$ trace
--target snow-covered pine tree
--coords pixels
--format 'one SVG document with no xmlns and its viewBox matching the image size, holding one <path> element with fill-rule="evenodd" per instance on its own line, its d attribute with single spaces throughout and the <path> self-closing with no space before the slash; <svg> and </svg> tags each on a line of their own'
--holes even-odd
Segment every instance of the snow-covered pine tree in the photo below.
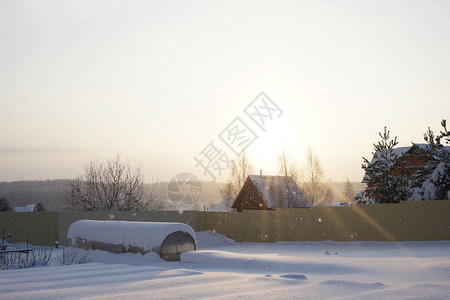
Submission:
<svg viewBox="0 0 450 300">
<path fill-rule="evenodd" d="M 379 133 L 381 139 L 377 144 L 373 144 L 374 146 L 373 158 L 371 162 L 367 159 L 363 157 L 364 163 L 361 165 L 365 172 L 364 180 L 368 184 L 365 190 L 355 198 L 356 203 L 396 203 L 406 199 L 408 190 L 406 179 L 403 175 L 394 175 L 392 171 L 394 166 L 398 159 L 397 155 L 394 151 L 394 147 L 398 144 L 397 137 L 390 139 L 390 131 L 384 126 L 384 133 Z"/>
<path fill-rule="evenodd" d="M 445 139 L 446 144 L 450 144 L 450 133 L 446 128 L 446 121 L 444 118 L 441 122 L 441 126 L 443 127 L 443 131 L 439 132 L 442 133 L 436 137 L 436 142 L 438 145 L 442 145 L 440 141 L 442 138 L 446 138 Z"/>
<path fill-rule="evenodd" d="M 422 185 L 423 197 L 424 200 L 450 200 L 450 164 L 445 162 L 440 162 L 434 171 Z"/>
<path fill-rule="evenodd" d="M 437 153 L 437 149 L 435 141 L 435 136 L 433 131 L 428 126 L 428 131 L 424 135 L 424 139 L 427 143 L 425 150 L 424 165 L 420 166 L 415 174 L 414 174 L 410 183 L 410 187 L 412 192 L 410 197 L 408 200 L 424 200 L 422 186 L 426 180 L 427 181 L 429 177 L 437 167 L 437 161 L 434 159 Z"/>
<path fill-rule="evenodd" d="M 439 135 L 435 137 L 433 132 L 428 127 L 428 131 L 424 134 L 424 140 L 428 143 L 425 149 L 427 156 L 426 163 L 418 169 L 410 185 L 412 189 L 412 194 L 408 200 L 450 200 L 450 152 L 441 144 L 441 140 L 444 139 L 448 145 L 450 142 L 450 133 L 446 128 L 446 120 L 442 120 L 441 125 L 443 128 Z"/>
</svg>

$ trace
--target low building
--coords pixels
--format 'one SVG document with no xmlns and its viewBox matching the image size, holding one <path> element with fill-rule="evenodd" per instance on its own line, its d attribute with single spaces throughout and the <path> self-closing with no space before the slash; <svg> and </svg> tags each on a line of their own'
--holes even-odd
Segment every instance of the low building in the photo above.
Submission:
<svg viewBox="0 0 450 300">
<path fill-rule="evenodd" d="M 232 198 L 227 198 L 221 202 L 213 208 L 208 211 L 215 212 L 229 212 L 233 211 L 232 206 L 234 202 L 234 199 Z"/>
<path fill-rule="evenodd" d="M 250 175 L 246 180 L 241 190 L 233 204 L 232 208 L 240 212 L 244 210 L 271 210 L 279 208 L 308 208 L 312 207 L 311 202 L 305 198 L 301 190 L 292 178 L 283 176 Z"/>
<path fill-rule="evenodd" d="M 15 212 L 34 212 L 35 210 L 36 205 L 34 204 L 29 204 L 29 205 L 22 207 L 14 207 L 13 210 Z"/>
</svg>

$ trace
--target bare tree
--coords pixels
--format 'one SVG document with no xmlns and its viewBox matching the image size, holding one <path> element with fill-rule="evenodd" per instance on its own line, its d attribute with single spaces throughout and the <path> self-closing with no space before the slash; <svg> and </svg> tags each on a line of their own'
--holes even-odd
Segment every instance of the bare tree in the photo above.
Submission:
<svg viewBox="0 0 450 300">
<path fill-rule="evenodd" d="M 301 184 L 302 191 L 304 192 L 306 198 L 310 200 L 313 205 L 327 202 L 332 196 L 332 190 L 329 184 L 324 181 L 324 172 L 320 162 L 316 156 L 312 152 L 310 148 L 308 148 L 306 165 L 304 169 L 304 180 Z"/>
<path fill-rule="evenodd" d="M 293 193 L 292 189 L 294 188 L 291 181 L 298 184 L 299 171 L 297 167 L 296 162 L 291 158 L 287 156 L 285 151 L 283 151 L 278 158 L 278 166 L 279 168 L 278 175 L 283 177 L 284 182 L 287 189 L 288 189 L 287 194 L 287 206 L 290 208 L 295 207 L 294 204 L 295 195 Z"/>
<path fill-rule="evenodd" d="M 347 177 L 345 185 L 345 197 L 347 202 L 353 202 L 355 195 L 355 191 L 354 193 L 353 187 L 351 183 Z"/>
<path fill-rule="evenodd" d="M 145 184 L 145 189 L 143 197 L 141 200 L 141 210 L 149 211 L 164 210 L 166 206 L 166 203 L 162 196 L 165 192 L 162 186 L 160 181 L 152 178 L 150 183 Z"/>
<path fill-rule="evenodd" d="M 278 173 L 280 176 L 291 177 L 297 183 L 300 175 L 300 171 L 297 166 L 296 162 L 291 158 L 287 156 L 285 151 L 283 151 L 278 158 L 278 163 L 279 169 Z"/>
<path fill-rule="evenodd" d="M 244 152 L 238 160 L 231 163 L 231 167 L 229 179 L 227 181 L 224 188 L 220 191 L 223 199 L 233 198 L 234 199 L 236 198 L 245 182 L 248 176 L 254 172 L 254 169 L 249 160 L 245 152 Z"/>
<path fill-rule="evenodd" d="M 79 176 L 78 178 L 70 183 L 67 190 L 64 194 L 64 199 L 67 209 L 72 210 L 97 211 L 119 211 L 142 210 L 149 210 L 153 209 L 156 200 L 160 193 L 158 190 L 158 182 L 152 182 L 146 192 L 142 171 L 140 168 L 129 163 L 125 163 L 121 161 L 120 154 L 113 159 L 108 159 L 101 163 L 90 161 L 84 168 L 84 175 Z"/>
<path fill-rule="evenodd" d="M 235 199 L 236 198 L 234 195 L 234 190 L 233 185 L 231 181 L 231 175 L 229 180 L 227 181 L 222 189 L 220 189 L 220 193 L 223 200 L 231 198 Z"/>
</svg>

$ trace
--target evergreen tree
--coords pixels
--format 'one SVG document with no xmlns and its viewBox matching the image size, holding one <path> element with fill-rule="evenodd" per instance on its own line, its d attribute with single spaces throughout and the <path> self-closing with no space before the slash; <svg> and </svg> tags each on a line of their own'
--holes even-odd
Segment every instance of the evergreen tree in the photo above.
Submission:
<svg viewBox="0 0 450 300">
<path fill-rule="evenodd" d="M 397 137 L 390 139 L 390 132 L 385 126 L 383 135 L 380 131 L 379 135 L 381 139 L 377 144 L 373 144 L 374 146 L 373 158 L 371 162 L 367 159 L 363 157 L 364 162 L 361 167 L 365 170 L 365 176 L 364 178 L 367 183 L 366 189 L 356 199 L 356 203 L 397 203 L 407 198 L 408 191 L 406 178 L 401 175 L 394 175 L 392 171 L 394 166 L 398 159 L 397 155 L 394 151 L 394 147 L 398 144 Z"/>
<path fill-rule="evenodd" d="M 434 134 L 430 129 L 424 134 L 424 140 L 428 143 L 425 148 L 426 154 L 426 163 L 418 169 L 410 185 L 412 189 L 412 194 L 409 200 L 441 200 L 450 199 L 449 190 L 450 192 L 450 152 L 442 145 L 441 140 L 443 139 L 446 143 L 450 143 L 450 133 L 446 128 L 446 120 L 442 120 L 441 125 L 444 131 L 440 131 L 440 135 L 436 136 Z"/>
<path fill-rule="evenodd" d="M 37 203 L 34 209 L 35 213 L 36 211 L 39 212 L 45 212 L 46 210 L 41 202 L 40 202 L 38 203 Z"/>
<path fill-rule="evenodd" d="M 4 197 L 2 198 L 0 198 L 0 212 L 8 212 L 12 211 L 12 209 L 10 205 L 8 200 Z"/>
<path fill-rule="evenodd" d="M 443 127 L 443 131 L 439 132 L 442 133 L 436 137 L 436 141 L 437 145 L 443 146 L 442 145 L 440 141 L 443 137 L 446 143 L 446 144 L 450 144 L 450 133 L 446 128 L 446 121 L 444 118 L 441 122 L 441 126 Z"/>
</svg>

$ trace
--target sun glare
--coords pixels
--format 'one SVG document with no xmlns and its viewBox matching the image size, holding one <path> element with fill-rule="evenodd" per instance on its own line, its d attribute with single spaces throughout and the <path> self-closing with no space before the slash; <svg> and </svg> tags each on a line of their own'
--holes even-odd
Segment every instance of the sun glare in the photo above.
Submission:
<svg viewBox="0 0 450 300">
<path fill-rule="evenodd" d="M 266 132 L 260 133 L 259 138 L 248 149 L 249 158 L 254 166 L 256 172 L 263 171 L 263 173 L 273 175 L 278 172 L 278 158 L 284 150 L 289 156 L 294 156 L 298 159 L 299 155 L 296 155 L 299 150 L 295 142 L 294 124 L 290 121 L 289 117 L 283 115 L 280 119 L 275 121 L 268 126 Z"/>
</svg>

